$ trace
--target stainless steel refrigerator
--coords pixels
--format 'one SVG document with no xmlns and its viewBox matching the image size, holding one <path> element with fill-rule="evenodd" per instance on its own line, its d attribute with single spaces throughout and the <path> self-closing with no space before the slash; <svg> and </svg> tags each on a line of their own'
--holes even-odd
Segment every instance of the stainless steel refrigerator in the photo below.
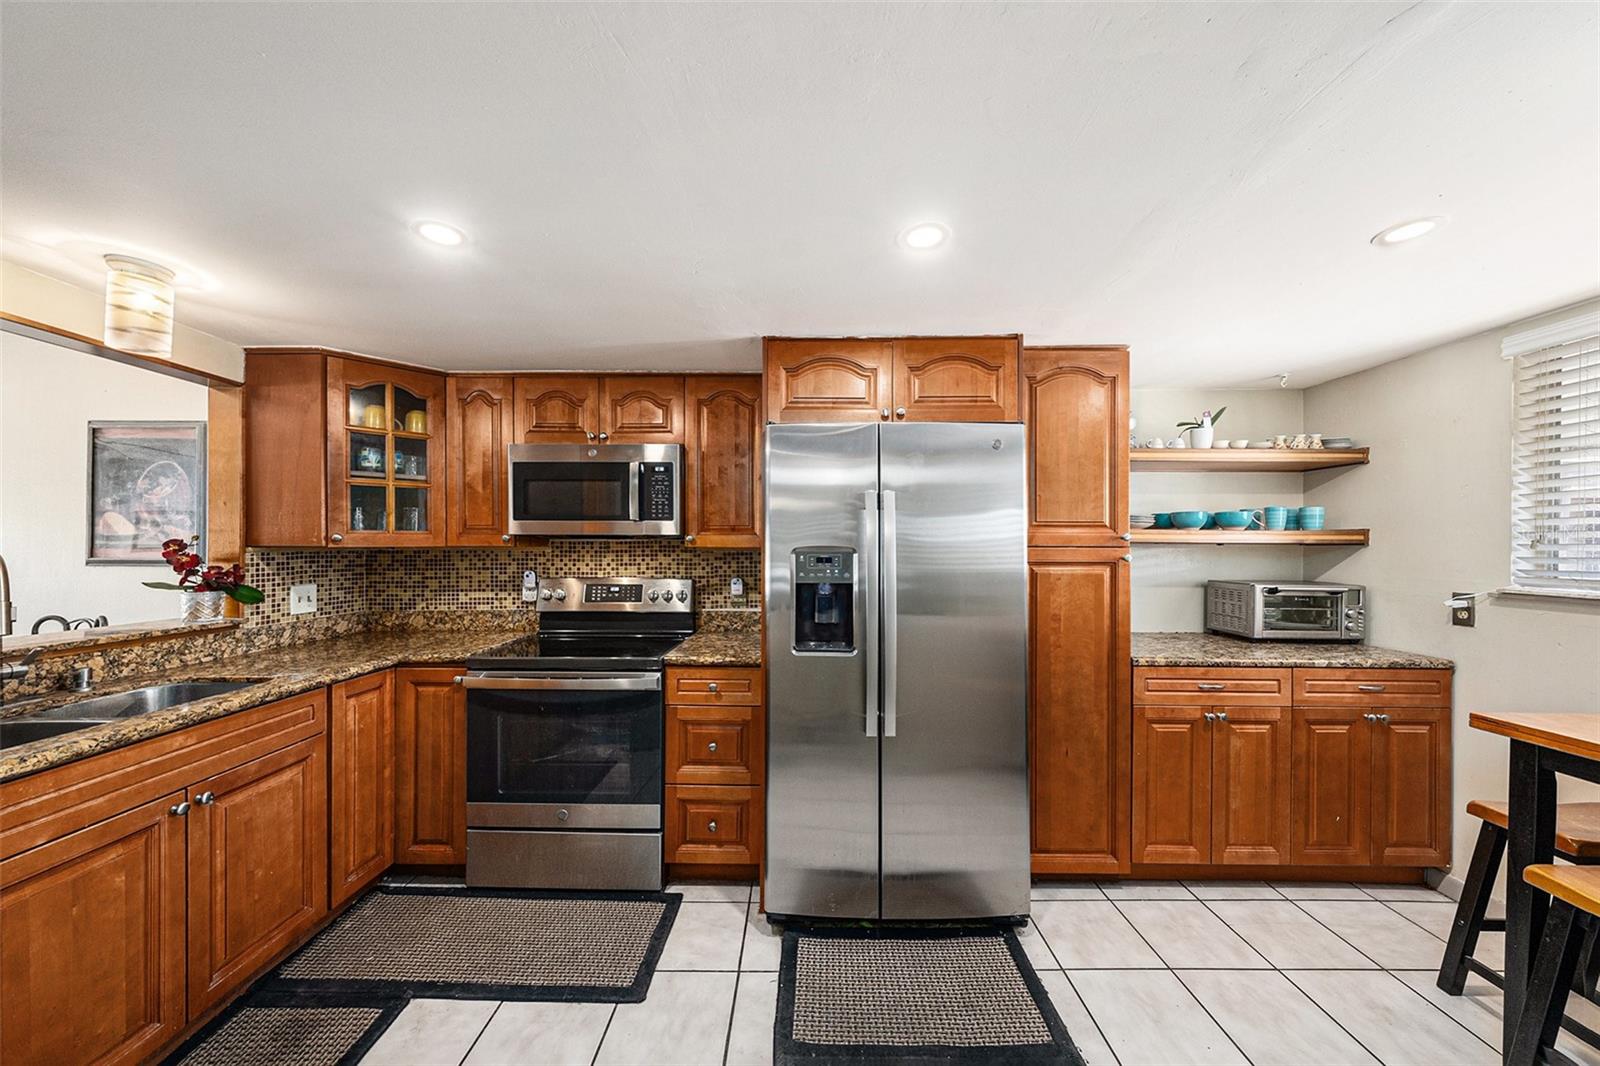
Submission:
<svg viewBox="0 0 1600 1066">
<path fill-rule="evenodd" d="M 938 919 L 1026 915 L 1029 910 L 1029 817 L 1026 739 L 1026 470 L 1023 426 L 1014 424 L 920 423 L 875 425 L 768 425 L 765 456 L 766 657 L 768 681 L 767 910 L 774 915 L 883 919 Z"/>
</svg>

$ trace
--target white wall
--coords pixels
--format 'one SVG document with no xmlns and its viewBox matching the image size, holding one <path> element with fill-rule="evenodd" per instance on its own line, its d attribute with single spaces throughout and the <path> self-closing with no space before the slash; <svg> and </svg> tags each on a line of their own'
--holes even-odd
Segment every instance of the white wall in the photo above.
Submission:
<svg viewBox="0 0 1600 1066">
<path fill-rule="evenodd" d="M 1498 597 L 1479 603 L 1476 628 L 1453 627 L 1443 602 L 1452 592 L 1489 590 L 1509 583 L 1512 428 L 1512 365 L 1500 357 L 1501 337 L 1539 323 L 1600 308 L 1596 302 L 1467 338 L 1306 390 L 1306 422 L 1348 434 L 1373 448 L 1370 468 L 1306 475 L 1307 502 L 1329 507 L 1329 522 L 1371 527 L 1371 546 L 1336 559 L 1308 551 L 1306 577 L 1364 584 L 1370 588 L 1369 640 L 1372 644 L 1450 657 L 1455 661 L 1454 770 L 1454 853 L 1457 876 L 1465 870 L 1478 825 L 1462 811 L 1468 799 L 1506 796 L 1507 743 L 1467 727 L 1471 710 L 1600 712 L 1600 604 Z M 1579 791 L 1576 782 L 1561 786 L 1568 799 Z"/>
<path fill-rule="evenodd" d="M 1291 547 L 1143 546 L 1134 547 L 1131 584 L 1131 622 L 1134 632 L 1203 630 L 1203 588 L 1208 579 L 1301 579 L 1303 549 Z M 1218 439 L 1243 437 L 1252 440 L 1270 439 L 1273 435 L 1299 433 L 1305 425 L 1301 389 L 1237 390 L 1135 389 L 1130 396 L 1140 442 L 1159 435 L 1164 441 L 1179 435 L 1174 423 L 1227 406 L 1215 432 Z M 1302 501 L 1302 475 L 1133 472 L 1130 481 L 1130 512 L 1141 513 L 1186 509 L 1217 510 L 1275 505 L 1298 507 Z"/>
<path fill-rule="evenodd" d="M 203 421 L 208 417 L 206 388 L 25 337 L 0 332 L 0 550 L 8 566 L 17 613 L 17 631 L 25 634 L 40 615 L 60 613 L 71 618 L 106 614 L 112 624 L 172 618 L 178 614 L 177 593 L 142 588 L 140 581 L 172 578 L 165 566 L 86 564 L 87 423 L 92 420 L 154 420 Z"/>
</svg>

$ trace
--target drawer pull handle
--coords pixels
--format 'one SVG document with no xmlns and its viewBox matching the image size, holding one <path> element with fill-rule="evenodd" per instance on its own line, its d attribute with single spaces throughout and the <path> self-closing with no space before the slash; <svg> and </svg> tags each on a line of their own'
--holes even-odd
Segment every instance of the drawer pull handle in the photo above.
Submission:
<svg viewBox="0 0 1600 1066">
<path fill-rule="evenodd" d="M 714 820 L 708 822 L 708 831 L 712 833 L 717 833 L 717 822 Z"/>
<path fill-rule="evenodd" d="M 1359 691 L 1365 692 L 1380 693 L 1386 691 L 1386 686 L 1379 684 L 1359 684 L 1357 687 Z"/>
<path fill-rule="evenodd" d="M 1197 684 L 1197 688 L 1202 691 L 1222 691 L 1226 689 L 1226 684 L 1220 683 L 1209 683 L 1201 682 Z"/>
<path fill-rule="evenodd" d="M 708 751 L 713 753 L 717 751 L 718 747 L 717 743 L 713 741 L 708 743 L 707 747 Z"/>
</svg>

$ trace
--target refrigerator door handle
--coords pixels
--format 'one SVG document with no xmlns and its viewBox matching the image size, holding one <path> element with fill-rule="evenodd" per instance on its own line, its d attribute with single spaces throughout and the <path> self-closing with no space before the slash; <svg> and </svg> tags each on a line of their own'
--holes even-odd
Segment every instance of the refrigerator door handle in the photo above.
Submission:
<svg viewBox="0 0 1600 1066">
<path fill-rule="evenodd" d="M 877 737 L 879 729 L 879 660 L 877 582 L 878 574 L 879 510 L 878 491 L 869 490 L 863 493 L 863 517 L 860 552 L 859 595 L 862 608 L 859 619 L 865 664 L 864 734 L 869 737 Z"/>
<path fill-rule="evenodd" d="M 898 609 L 897 604 L 896 491 L 884 490 L 882 494 L 882 532 L 883 666 L 883 736 L 892 737 L 896 735 L 897 648 Z"/>
</svg>

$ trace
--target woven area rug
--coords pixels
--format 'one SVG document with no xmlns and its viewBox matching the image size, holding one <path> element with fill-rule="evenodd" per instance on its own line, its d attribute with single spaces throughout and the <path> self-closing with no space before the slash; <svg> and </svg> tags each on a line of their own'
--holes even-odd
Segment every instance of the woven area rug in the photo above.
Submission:
<svg viewBox="0 0 1600 1066">
<path fill-rule="evenodd" d="M 642 1002 L 681 902 L 680 894 L 563 892 L 387 887 L 371 892 L 280 967 L 262 986 L 277 991 L 383 997 L 387 996 L 602 1002 Z"/>
<path fill-rule="evenodd" d="M 1025 1064 L 1054 1063 L 1083 1066 L 1083 1062 L 1011 929 L 990 927 L 936 928 L 792 928 L 784 931 L 774 1049 L 777 1066 L 872 1062 Z"/>
<path fill-rule="evenodd" d="M 355 1066 L 403 1009 L 405 1000 L 352 1004 L 294 995 L 259 992 L 240 999 L 165 1060 L 171 1066 L 260 1066 L 271 1063 L 294 1063 L 298 1066 Z"/>
</svg>

